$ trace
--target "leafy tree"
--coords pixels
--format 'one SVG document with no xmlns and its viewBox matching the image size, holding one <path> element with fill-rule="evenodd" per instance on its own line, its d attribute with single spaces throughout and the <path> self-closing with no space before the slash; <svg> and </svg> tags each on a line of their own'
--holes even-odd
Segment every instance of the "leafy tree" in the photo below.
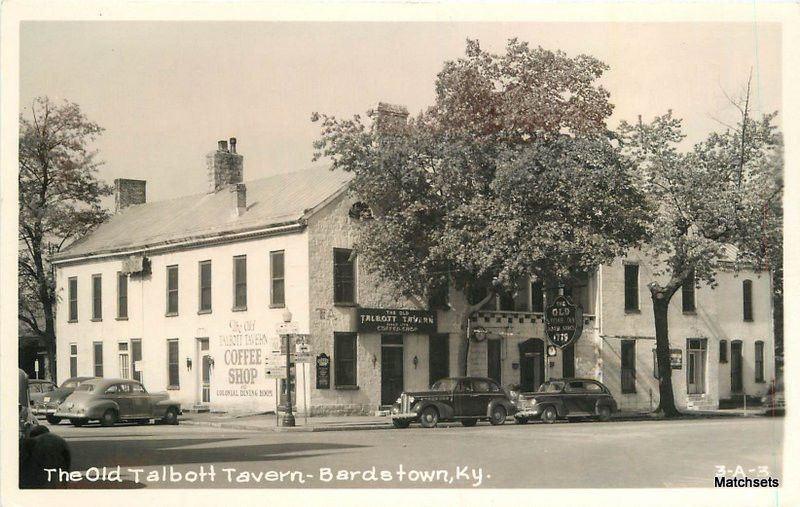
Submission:
<svg viewBox="0 0 800 507">
<path fill-rule="evenodd" d="M 18 268 L 19 288 L 18 316 L 20 320 L 35 333 L 45 340 L 52 378 L 56 380 L 55 335 L 54 319 L 56 299 L 54 275 L 48 258 L 73 240 L 84 235 L 107 217 L 107 213 L 100 205 L 100 197 L 111 194 L 111 188 L 95 178 L 99 163 L 96 159 L 96 153 L 89 150 L 88 143 L 102 132 L 102 128 L 86 119 L 77 104 L 66 102 L 56 105 L 46 97 L 39 97 L 26 110 L 28 117 L 20 116 L 19 161 L 19 252 Z"/>
<path fill-rule="evenodd" d="M 644 197 L 632 186 L 628 169 L 605 124 L 612 110 L 608 92 L 596 83 L 608 67 L 591 56 L 570 57 L 511 39 L 502 56 L 483 51 L 477 41 L 467 40 L 465 57 L 445 63 L 436 80 L 435 104 L 409 120 L 402 111 L 382 105 L 367 116 L 342 119 L 314 113 L 312 121 L 321 121 L 321 136 L 315 144 L 317 157 L 330 157 L 333 169 L 353 172 L 352 193 L 369 208 L 369 216 L 359 228 L 356 249 L 369 270 L 394 283 L 407 295 L 423 299 L 445 285 L 460 294 L 450 299 L 464 330 L 460 366 L 466 369 L 469 317 L 499 291 L 514 292 L 518 280 L 526 275 L 560 282 L 577 271 L 606 263 L 640 241 L 645 231 Z M 477 289 L 489 288 L 484 297 L 469 298 Z"/>
<path fill-rule="evenodd" d="M 650 217 L 652 224 L 650 239 L 643 249 L 653 263 L 653 280 L 648 284 L 654 311 L 660 398 L 658 411 L 669 417 L 680 415 L 674 403 L 669 349 L 668 308 L 673 295 L 685 284 L 707 284 L 714 288 L 721 261 L 733 260 L 735 269 L 743 265 L 759 270 L 780 257 L 782 212 L 780 206 L 782 159 L 782 139 L 774 124 L 775 112 L 755 120 L 749 116 L 748 105 L 743 105 L 739 123 L 723 132 L 711 134 L 687 152 L 681 152 L 677 146 L 684 138 L 680 119 L 674 118 L 671 111 L 646 124 L 639 121 L 635 126 L 622 121 L 619 131 L 624 153 L 635 164 L 637 185 L 648 197 L 655 211 Z"/>
</svg>

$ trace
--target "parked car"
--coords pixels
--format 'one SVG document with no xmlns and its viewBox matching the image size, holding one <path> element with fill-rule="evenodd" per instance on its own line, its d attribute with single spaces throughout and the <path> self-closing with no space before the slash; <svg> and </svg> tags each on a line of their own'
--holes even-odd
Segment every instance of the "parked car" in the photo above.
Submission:
<svg viewBox="0 0 800 507">
<path fill-rule="evenodd" d="M 39 424 L 31 409 L 30 390 L 28 375 L 20 368 L 18 381 L 19 393 L 19 479 L 18 483 L 20 488 L 31 488 L 54 487 L 53 480 L 45 470 L 59 469 L 70 472 L 71 458 L 71 453 L 68 445 L 62 437 L 49 432 L 48 428 Z"/>
<path fill-rule="evenodd" d="M 772 416 L 785 414 L 785 397 L 783 380 L 778 380 L 772 382 L 766 394 L 762 399 L 762 405 L 765 409 L 765 413 Z"/>
<path fill-rule="evenodd" d="M 43 393 L 41 402 L 33 404 L 33 412 L 37 415 L 44 415 L 50 424 L 58 424 L 62 419 L 54 415 L 59 404 L 63 402 L 80 384 L 96 377 L 70 377 L 63 382 L 60 387 L 48 393 Z"/>
<path fill-rule="evenodd" d="M 394 405 L 391 412 L 393 424 L 396 428 L 407 428 L 411 422 L 419 422 L 424 428 L 433 428 L 441 421 L 459 421 L 465 426 L 474 426 L 478 420 L 489 420 L 492 425 L 504 424 L 507 416 L 513 414 L 514 408 L 508 396 L 498 384 L 491 379 L 475 377 L 444 378 L 434 383 L 429 391 L 419 392 L 403 392 Z"/>
<path fill-rule="evenodd" d="M 166 392 L 148 393 L 142 384 L 133 380 L 106 378 L 96 378 L 82 382 L 75 390 L 58 408 L 55 413 L 56 417 L 69 419 L 74 426 L 81 426 L 89 421 L 97 420 L 104 426 L 111 426 L 120 421 L 135 421 L 141 423 L 147 423 L 152 419 L 169 424 L 178 424 L 178 416 L 181 412 L 179 401 L 170 400 Z"/>
<path fill-rule="evenodd" d="M 552 423 L 559 419 L 578 417 L 592 417 L 602 421 L 608 421 L 612 414 L 617 411 L 617 404 L 607 387 L 596 380 L 568 378 L 566 379 L 553 379 L 543 383 L 537 391 L 532 393 L 520 393 L 515 401 L 516 409 L 514 416 L 517 423 L 523 424 L 533 419 L 539 419 L 547 423 Z"/>
<path fill-rule="evenodd" d="M 43 405 L 43 398 L 53 392 L 57 387 L 54 383 L 48 380 L 40 379 L 29 379 L 28 383 L 29 387 L 31 404 L 33 408 L 33 412 L 38 415 L 37 410 L 40 410 Z"/>
</svg>

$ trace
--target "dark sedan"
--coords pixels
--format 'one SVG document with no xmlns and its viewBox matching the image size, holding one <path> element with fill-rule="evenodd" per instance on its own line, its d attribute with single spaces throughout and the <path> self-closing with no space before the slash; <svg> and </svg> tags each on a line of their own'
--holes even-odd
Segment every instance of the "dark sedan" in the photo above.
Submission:
<svg viewBox="0 0 800 507">
<path fill-rule="evenodd" d="M 67 379 L 56 389 L 43 395 L 41 401 L 34 404 L 33 409 L 34 414 L 46 416 L 47 421 L 51 424 L 58 424 L 62 419 L 54 415 L 59 404 L 63 402 L 80 384 L 96 377 L 72 377 Z"/>
<path fill-rule="evenodd" d="M 491 379 L 476 377 L 465 377 L 461 378 L 446 378 L 435 382 L 429 391 L 415 392 L 403 392 L 393 407 L 391 415 L 394 426 L 398 428 L 407 428 L 411 422 L 418 421 L 424 428 L 434 428 L 440 420 L 459 421 L 465 426 L 474 426 L 478 420 L 488 420 L 493 425 L 503 424 L 507 416 L 513 414 L 514 408 L 507 395 L 499 385 Z"/>
<path fill-rule="evenodd" d="M 579 417 L 590 417 L 603 421 L 609 420 L 612 414 L 617 411 L 617 404 L 607 387 L 598 381 L 590 379 L 570 379 L 555 379 L 548 381 L 541 385 L 538 391 L 531 393 L 520 393 L 515 401 L 517 411 L 514 416 L 517 422 L 523 424 L 533 419 L 539 419 L 547 423 L 552 423 L 559 419 L 563 419 Z"/>
</svg>

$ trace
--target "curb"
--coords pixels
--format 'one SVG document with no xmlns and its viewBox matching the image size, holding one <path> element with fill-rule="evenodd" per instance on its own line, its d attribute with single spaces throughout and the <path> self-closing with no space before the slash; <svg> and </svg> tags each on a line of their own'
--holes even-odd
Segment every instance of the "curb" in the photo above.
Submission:
<svg viewBox="0 0 800 507">
<path fill-rule="evenodd" d="M 288 427 L 241 424 L 233 422 L 225 422 L 180 420 L 180 424 L 194 426 L 253 431 L 266 431 L 278 433 L 285 433 L 300 432 L 304 433 L 317 432 L 382 430 L 395 429 L 390 422 L 351 424 L 340 424 L 317 426 L 304 426 Z M 764 417 L 761 413 L 746 414 L 728 414 L 706 413 L 704 414 L 684 414 L 680 417 L 671 419 L 652 417 L 647 414 L 614 417 L 608 422 L 625 422 L 648 421 L 656 422 L 713 419 L 749 418 Z"/>
</svg>

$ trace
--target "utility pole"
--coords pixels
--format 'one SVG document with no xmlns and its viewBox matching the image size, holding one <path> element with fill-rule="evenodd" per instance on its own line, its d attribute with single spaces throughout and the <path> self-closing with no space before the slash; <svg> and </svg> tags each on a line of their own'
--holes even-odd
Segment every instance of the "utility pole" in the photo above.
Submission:
<svg viewBox="0 0 800 507">
<path fill-rule="evenodd" d="M 291 338 L 292 334 L 289 325 L 292 319 L 292 315 L 288 308 L 283 311 L 283 319 L 284 323 L 282 340 L 285 340 L 286 362 L 286 379 L 285 383 L 286 395 L 286 409 L 281 420 L 281 426 L 286 427 L 295 427 L 295 418 L 292 409 L 291 380 L 292 377 L 291 372 Z"/>
</svg>

